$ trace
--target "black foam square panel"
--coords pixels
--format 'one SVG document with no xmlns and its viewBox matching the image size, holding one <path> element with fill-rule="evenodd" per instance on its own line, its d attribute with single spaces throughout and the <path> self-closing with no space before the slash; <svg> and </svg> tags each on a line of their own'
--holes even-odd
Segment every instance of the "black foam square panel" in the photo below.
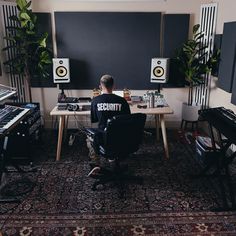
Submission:
<svg viewBox="0 0 236 236">
<path fill-rule="evenodd" d="M 218 87 L 226 91 L 227 92 L 232 92 L 233 79 L 234 75 L 235 65 L 236 37 L 236 22 L 227 22 L 229 23 L 224 23 L 224 27 L 223 32 L 221 47 L 221 54 L 219 67 L 218 80 L 218 84 L 217 82 Z"/>
</svg>

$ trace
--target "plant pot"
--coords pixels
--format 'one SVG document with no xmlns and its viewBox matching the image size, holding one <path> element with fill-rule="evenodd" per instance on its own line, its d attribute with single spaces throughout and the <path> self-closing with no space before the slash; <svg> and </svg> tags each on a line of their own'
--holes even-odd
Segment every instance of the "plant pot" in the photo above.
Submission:
<svg viewBox="0 0 236 236">
<path fill-rule="evenodd" d="M 201 106 L 199 105 L 188 105 L 187 103 L 183 103 L 182 106 L 182 120 L 193 122 L 198 120 L 199 115 L 198 114 L 199 109 L 200 111 Z"/>
</svg>

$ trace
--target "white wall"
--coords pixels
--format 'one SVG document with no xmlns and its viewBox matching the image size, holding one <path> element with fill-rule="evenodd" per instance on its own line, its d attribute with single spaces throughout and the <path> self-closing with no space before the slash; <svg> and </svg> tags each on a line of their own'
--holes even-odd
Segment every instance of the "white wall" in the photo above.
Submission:
<svg viewBox="0 0 236 236">
<path fill-rule="evenodd" d="M 140 1 L 115 2 L 111 1 L 98 2 L 84 1 L 84 2 L 77 0 L 33 0 L 33 11 L 43 12 L 66 11 L 127 11 L 154 12 L 177 13 L 191 13 L 191 18 L 190 27 L 191 29 L 193 24 L 198 23 L 201 3 L 208 3 L 211 1 L 201 0 L 164 0 L 150 1 L 146 0 Z M 181 119 L 181 108 L 182 102 L 187 100 L 187 93 L 186 89 L 170 88 L 172 89 L 164 89 L 162 93 L 163 93 L 168 103 L 174 109 L 174 115 L 167 116 L 168 125 L 178 126 Z M 57 88 L 33 88 L 32 91 L 34 101 L 39 101 L 43 110 L 46 123 L 50 124 L 51 119 L 49 115 L 50 110 L 55 106 L 57 98 L 58 90 Z M 75 96 L 91 96 L 91 90 L 74 90 L 72 91 L 68 91 L 69 94 Z M 132 95 L 143 95 L 145 91 L 132 91 Z M 55 40 L 55 32 L 53 27 L 54 38 Z M 54 44 L 55 50 L 56 54 L 56 48 Z"/>
<path fill-rule="evenodd" d="M 141 1 L 113 2 L 106 1 L 102 2 L 80 1 L 78 0 L 33 0 L 33 10 L 40 12 L 69 11 L 148 11 L 153 11 L 171 13 L 190 13 L 191 17 L 190 28 L 193 24 L 198 23 L 199 18 L 200 6 L 203 3 L 208 3 L 212 1 L 208 0 L 165 0 L 150 1 L 146 0 Z M 49 113 L 56 103 L 58 91 L 58 88 L 46 88 L 42 89 L 38 88 L 32 88 L 33 96 L 33 100 L 40 102 L 47 123 L 50 123 L 50 118 Z M 182 101 L 186 101 L 187 96 L 186 89 L 176 89 L 164 89 L 163 93 L 170 106 L 174 109 L 174 115 L 168 116 L 168 121 L 179 122 L 181 118 L 181 105 Z M 236 13 L 235 15 L 236 4 L 236 0 L 215 0 L 218 4 L 217 33 L 223 33 L 223 22 L 236 21 Z M 210 101 L 210 106 L 224 106 L 231 109 L 236 113 L 236 106 L 230 103 L 231 94 L 224 91 L 216 87 L 213 80 Z M 82 91 L 80 90 L 76 91 L 74 90 L 69 93 L 76 96 L 86 96 L 91 95 L 91 91 Z M 0 78 L 0 83 L 7 84 L 7 76 L 3 74 Z M 132 91 L 132 94 L 143 94 L 145 91 Z M 0 40 L 0 46 L 2 46 Z M 217 78 L 213 79 L 217 81 Z"/>
</svg>

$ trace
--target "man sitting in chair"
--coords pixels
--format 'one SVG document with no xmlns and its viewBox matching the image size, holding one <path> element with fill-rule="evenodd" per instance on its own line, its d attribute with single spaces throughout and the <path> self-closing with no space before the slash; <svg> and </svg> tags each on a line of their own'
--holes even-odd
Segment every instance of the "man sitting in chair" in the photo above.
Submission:
<svg viewBox="0 0 236 236">
<path fill-rule="evenodd" d="M 129 105 L 125 99 L 112 93 L 112 92 L 114 88 L 114 80 L 112 76 L 110 75 L 103 75 L 100 80 L 100 85 L 102 92 L 102 94 L 96 97 L 92 100 L 91 107 L 91 122 L 94 123 L 98 122 L 98 128 L 102 131 L 106 128 L 107 122 L 108 120 L 117 115 L 121 115 L 130 114 L 130 110 Z M 98 146 L 99 142 L 99 135 L 96 135 L 94 141 L 93 137 L 88 136 L 87 139 L 87 145 L 89 150 L 89 154 L 91 161 L 97 164 L 98 164 L 99 159 L 97 158 L 96 151 L 96 146 Z M 93 170 L 89 173 L 92 174 Z"/>
</svg>

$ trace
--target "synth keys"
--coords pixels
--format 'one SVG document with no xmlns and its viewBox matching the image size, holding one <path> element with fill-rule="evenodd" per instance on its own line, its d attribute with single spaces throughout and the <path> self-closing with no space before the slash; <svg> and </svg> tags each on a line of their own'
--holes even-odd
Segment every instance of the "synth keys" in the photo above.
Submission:
<svg viewBox="0 0 236 236">
<path fill-rule="evenodd" d="M 8 105 L 1 109 L 0 110 L 0 134 L 4 133 L 5 132 L 9 129 L 15 124 L 19 122 L 30 110 L 30 109 L 16 107 L 14 106 L 8 106 Z"/>
</svg>

